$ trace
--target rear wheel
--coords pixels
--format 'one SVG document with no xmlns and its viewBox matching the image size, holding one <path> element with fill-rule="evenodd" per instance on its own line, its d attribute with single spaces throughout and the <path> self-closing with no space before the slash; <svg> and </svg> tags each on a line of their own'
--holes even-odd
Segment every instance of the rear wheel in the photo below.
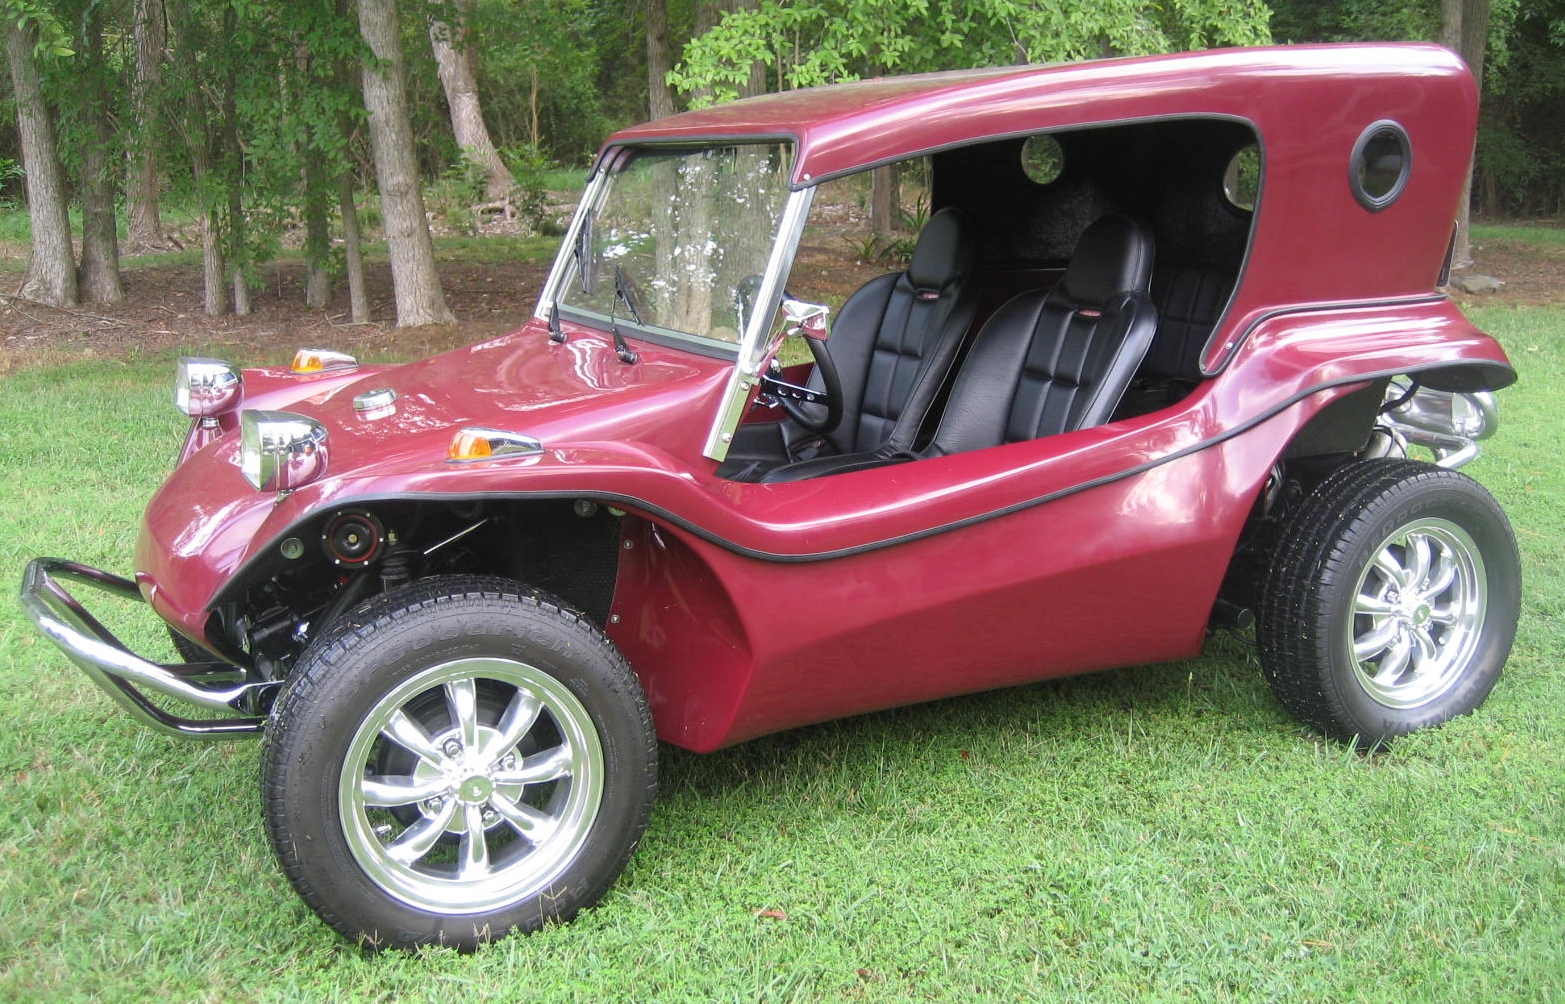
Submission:
<svg viewBox="0 0 1565 1004">
<path fill-rule="evenodd" d="M 514 930 L 531 931 L 595 903 L 620 873 L 646 824 L 655 790 L 655 741 L 645 699 L 630 669 L 602 633 L 549 597 L 501 580 L 461 577 L 429 580 L 375 598 L 346 615 L 309 649 L 273 710 L 262 767 L 267 829 L 285 871 L 307 904 L 339 931 L 372 947 L 447 944 L 466 949 Z"/>
<path fill-rule="evenodd" d="M 1350 465 L 1336 472 L 1302 503 L 1280 541 L 1263 589 L 1258 634 L 1263 670 L 1280 701 L 1298 718 L 1324 733 L 1371 749 L 1413 730 L 1442 723 L 1476 709 L 1496 683 L 1513 643 L 1520 603 L 1519 559 L 1513 534 L 1501 508 L 1481 485 L 1460 473 L 1413 461 L 1385 460 Z"/>
</svg>

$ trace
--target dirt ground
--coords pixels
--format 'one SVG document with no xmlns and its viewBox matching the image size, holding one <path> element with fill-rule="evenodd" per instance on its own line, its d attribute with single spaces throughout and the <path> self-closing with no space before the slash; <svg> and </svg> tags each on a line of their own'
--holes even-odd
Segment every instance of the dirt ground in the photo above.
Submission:
<svg viewBox="0 0 1565 1004">
<path fill-rule="evenodd" d="M 295 262 L 276 262 L 261 269 L 266 288 L 255 292 L 253 313 L 246 317 L 208 317 L 203 310 L 200 265 L 129 267 L 122 273 L 127 298 L 120 303 L 57 310 L 14 297 L 21 271 L 8 272 L 0 291 L 0 374 L 28 366 L 90 358 L 114 358 L 173 350 L 229 357 L 243 363 L 285 363 L 298 347 L 319 347 L 351 352 L 368 361 L 389 356 L 412 357 L 488 338 L 520 326 L 529 316 L 549 263 L 472 264 L 443 260 L 441 274 L 448 302 L 459 321 L 452 326 L 396 330 L 389 266 L 371 263 L 368 278 L 373 325 L 349 325 L 345 291 L 339 293 L 325 311 L 306 311 L 303 306 L 303 267 Z M 1498 292 L 1482 295 L 1455 294 L 1460 303 L 1565 304 L 1565 246 L 1541 248 L 1498 239 L 1475 246 L 1476 265 L 1470 272 L 1495 277 L 1505 283 Z M 846 271 L 862 271 L 845 261 Z"/>
</svg>

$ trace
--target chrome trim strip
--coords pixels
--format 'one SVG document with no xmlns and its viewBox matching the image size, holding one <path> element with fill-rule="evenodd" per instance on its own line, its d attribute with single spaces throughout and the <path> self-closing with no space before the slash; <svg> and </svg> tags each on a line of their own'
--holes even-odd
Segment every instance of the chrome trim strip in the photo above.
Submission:
<svg viewBox="0 0 1565 1004">
<path fill-rule="evenodd" d="M 228 664 L 157 664 L 136 656 L 56 580 L 64 577 L 130 599 L 143 599 L 135 582 L 77 563 L 51 558 L 36 558 L 25 569 L 20 595 L 21 604 L 40 632 L 66 654 L 136 720 L 166 734 L 207 739 L 242 738 L 261 734 L 264 718 L 257 716 L 192 719 L 175 716 L 157 705 L 139 687 L 210 711 L 229 712 L 240 710 L 262 691 L 280 686 L 278 682 L 253 682 L 221 687 L 242 670 Z"/>
</svg>

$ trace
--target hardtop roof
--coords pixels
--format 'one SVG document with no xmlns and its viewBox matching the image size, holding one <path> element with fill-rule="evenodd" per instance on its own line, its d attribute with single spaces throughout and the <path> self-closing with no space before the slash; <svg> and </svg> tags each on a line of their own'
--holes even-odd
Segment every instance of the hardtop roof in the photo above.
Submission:
<svg viewBox="0 0 1565 1004">
<path fill-rule="evenodd" d="M 798 147 L 792 182 L 797 188 L 857 169 L 998 136 L 1021 135 L 1094 124 L 1186 116 L 1236 117 L 1253 123 L 1265 142 L 1325 121 L 1356 94 L 1383 84 L 1414 93 L 1420 106 L 1448 102 L 1456 113 L 1453 127 L 1460 129 L 1462 105 L 1475 102 L 1470 75 L 1458 57 L 1440 46 L 1417 43 L 1372 43 L 1212 50 L 1157 56 L 1095 60 L 1077 63 L 951 71 L 882 78 L 772 94 L 672 116 L 617 132 L 604 145 L 673 144 L 768 138 L 790 138 Z"/>
</svg>

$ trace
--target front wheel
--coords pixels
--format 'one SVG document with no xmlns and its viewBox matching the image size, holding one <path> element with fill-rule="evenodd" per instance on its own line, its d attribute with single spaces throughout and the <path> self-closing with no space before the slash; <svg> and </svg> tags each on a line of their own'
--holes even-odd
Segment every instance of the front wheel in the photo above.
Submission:
<svg viewBox="0 0 1565 1004">
<path fill-rule="evenodd" d="M 1325 734 L 1372 749 L 1419 728 L 1441 724 L 1478 707 L 1497 681 L 1514 639 L 1520 604 L 1519 560 L 1514 536 L 1502 509 L 1481 485 L 1464 475 L 1416 461 L 1382 460 L 1348 465 L 1333 474 L 1303 502 L 1284 533 L 1263 587 L 1258 635 L 1263 671 L 1280 701 L 1293 715 Z"/>
<path fill-rule="evenodd" d="M 600 632 L 549 597 L 498 579 L 457 577 L 428 580 L 376 597 L 344 616 L 311 646 L 273 710 L 261 767 L 265 820 L 274 850 L 295 889 L 324 920 L 349 937 L 375 948 L 441 944 L 470 950 L 480 942 L 570 918 L 604 894 L 627 861 L 646 824 L 655 791 L 655 739 L 645 698 L 629 666 Z"/>
</svg>

